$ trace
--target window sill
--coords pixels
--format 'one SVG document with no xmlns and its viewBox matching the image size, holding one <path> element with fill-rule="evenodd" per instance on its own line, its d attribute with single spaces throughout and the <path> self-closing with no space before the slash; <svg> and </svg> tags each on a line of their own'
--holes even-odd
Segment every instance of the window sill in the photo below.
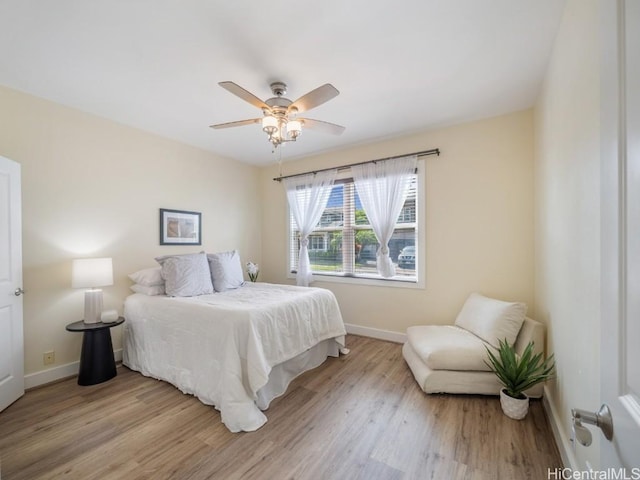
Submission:
<svg viewBox="0 0 640 480">
<path fill-rule="evenodd" d="M 314 282 L 321 282 L 371 286 L 414 289 L 425 289 L 424 281 L 420 281 L 405 279 L 401 277 L 397 277 L 390 279 L 384 279 L 377 277 L 372 277 L 360 276 L 356 277 L 340 275 L 341 274 L 313 273 Z M 296 276 L 295 273 L 288 273 L 287 278 L 295 280 Z"/>
</svg>

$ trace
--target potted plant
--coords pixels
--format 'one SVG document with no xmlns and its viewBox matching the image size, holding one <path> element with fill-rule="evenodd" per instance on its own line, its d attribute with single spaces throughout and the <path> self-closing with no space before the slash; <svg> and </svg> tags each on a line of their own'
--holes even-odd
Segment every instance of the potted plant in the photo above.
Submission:
<svg viewBox="0 0 640 480">
<path fill-rule="evenodd" d="M 524 391 L 539 383 L 554 377 L 555 362 L 552 354 L 548 359 L 543 359 L 543 353 L 533 354 L 533 342 L 529 343 L 520 357 L 516 354 L 514 346 L 505 339 L 500 341 L 497 355 L 487 348 L 489 362 L 485 361 L 487 365 L 496 375 L 503 386 L 500 393 L 501 405 L 504 413 L 512 419 L 521 419 L 526 416 L 529 406 L 529 398 Z"/>
<path fill-rule="evenodd" d="M 259 268 L 258 264 L 254 264 L 253 262 L 248 262 L 246 265 L 246 270 L 248 275 L 251 282 L 256 282 L 259 274 Z"/>
</svg>

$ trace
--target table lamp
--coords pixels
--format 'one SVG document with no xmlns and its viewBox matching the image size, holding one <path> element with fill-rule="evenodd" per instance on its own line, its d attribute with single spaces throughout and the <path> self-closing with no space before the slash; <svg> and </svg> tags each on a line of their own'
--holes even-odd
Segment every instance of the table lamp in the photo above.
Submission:
<svg viewBox="0 0 640 480">
<path fill-rule="evenodd" d="M 92 258 L 90 259 L 77 259 L 73 260 L 72 269 L 72 288 L 89 288 L 85 291 L 84 310 L 84 322 L 88 324 L 100 322 L 103 305 L 103 297 L 102 290 L 96 287 L 108 286 L 113 285 L 113 279 L 112 258 Z"/>
</svg>

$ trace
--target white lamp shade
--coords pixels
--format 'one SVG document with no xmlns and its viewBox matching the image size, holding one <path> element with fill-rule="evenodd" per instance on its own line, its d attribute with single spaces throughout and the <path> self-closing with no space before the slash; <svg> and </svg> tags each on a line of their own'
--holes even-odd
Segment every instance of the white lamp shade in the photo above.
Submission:
<svg viewBox="0 0 640 480">
<path fill-rule="evenodd" d="M 296 120 L 292 120 L 287 123 L 287 131 L 291 136 L 296 137 L 301 133 L 302 125 L 300 121 Z"/>
<path fill-rule="evenodd" d="M 262 118 L 262 127 L 264 131 L 270 134 L 276 131 L 278 127 L 278 120 L 274 117 L 269 115 Z"/>
<path fill-rule="evenodd" d="M 112 258 L 93 258 L 91 259 L 77 259 L 73 260 L 72 269 L 72 288 L 90 288 L 113 285 L 113 279 Z"/>
</svg>

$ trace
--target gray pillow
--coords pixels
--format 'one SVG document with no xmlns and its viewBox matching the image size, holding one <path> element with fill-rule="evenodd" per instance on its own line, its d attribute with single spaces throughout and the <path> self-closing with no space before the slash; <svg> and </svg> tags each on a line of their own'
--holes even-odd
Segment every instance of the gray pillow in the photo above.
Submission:
<svg viewBox="0 0 640 480">
<path fill-rule="evenodd" d="M 226 290 L 238 288 L 244 284 L 243 270 L 241 265 L 239 252 L 236 250 L 233 251 L 223 252 L 207 255 L 213 286 L 216 292 L 222 292 Z"/>
<path fill-rule="evenodd" d="M 172 255 L 158 257 L 155 259 L 161 266 L 161 274 L 165 282 L 166 296 L 187 297 L 213 293 L 213 288 L 206 254 L 202 252 L 194 254 Z"/>
</svg>

